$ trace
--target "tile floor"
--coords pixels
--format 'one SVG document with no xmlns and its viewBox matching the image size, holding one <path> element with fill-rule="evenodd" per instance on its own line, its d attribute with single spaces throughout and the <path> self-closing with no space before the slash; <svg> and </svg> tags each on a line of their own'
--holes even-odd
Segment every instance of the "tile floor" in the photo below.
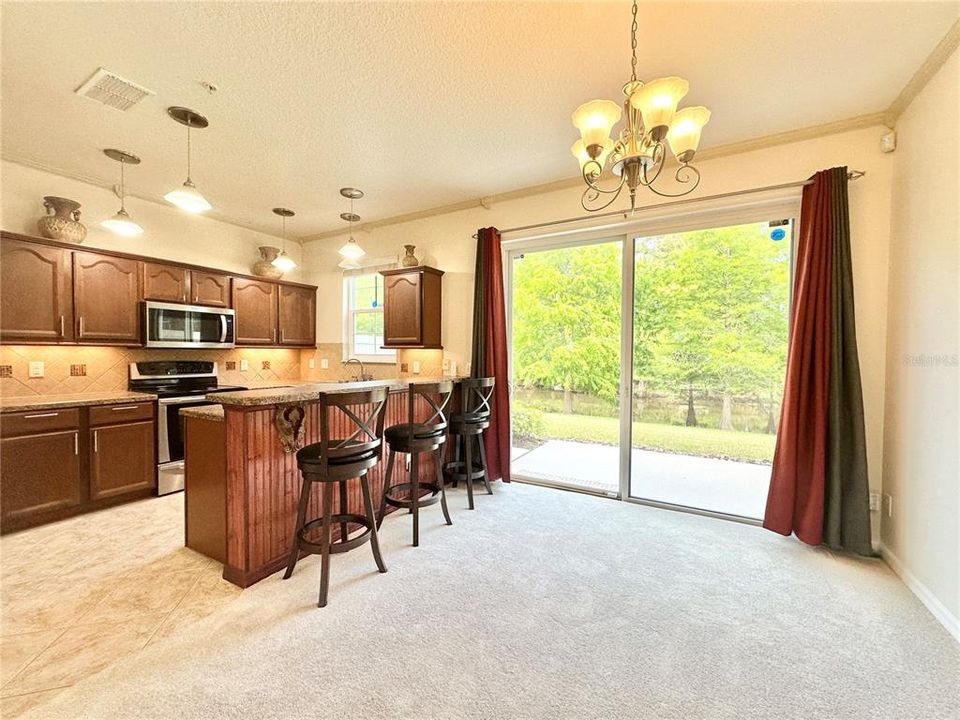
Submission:
<svg viewBox="0 0 960 720">
<path fill-rule="evenodd" d="M 0 541 L 0 716 L 9 720 L 44 702 L 71 685 L 158 640 L 179 633 L 192 622 L 209 615 L 239 596 L 241 590 L 221 579 L 221 564 L 183 547 L 183 493 L 146 500 L 5 536 Z"/>
</svg>

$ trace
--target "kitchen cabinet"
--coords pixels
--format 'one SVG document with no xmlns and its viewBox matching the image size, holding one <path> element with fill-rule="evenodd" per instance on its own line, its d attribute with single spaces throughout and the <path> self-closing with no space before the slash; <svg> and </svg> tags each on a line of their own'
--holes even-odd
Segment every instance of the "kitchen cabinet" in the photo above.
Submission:
<svg viewBox="0 0 960 720">
<path fill-rule="evenodd" d="M 140 490 L 152 489 L 156 475 L 156 462 L 154 451 L 155 426 L 152 420 L 91 427 L 90 484 L 90 499 L 97 500 Z"/>
<path fill-rule="evenodd" d="M 176 266 L 156 263 L 145 262 L 141 264 L 142 274 L 143 299 L 147 300 L 180 303 L 187 303 L 190 284 L 190 271 L 184 268 Z"/>
<path fill-rule="evenodd" d="M 227 308 L 231 307 L 231 278 L 227 275 L 193 270 L 191 274 L 191 304 Z"/>
<path fill-rule="evenodd" d="M 235 278 L 233 282 L 233 307 L 235 311 L 235 341 L 237 345 L 276 345 L 278 341 L 278 285 L 261 281 Z"/>
<path fill-rule="evenodd" d="M 137 260 L 90 252 L 73 252 L 74 312 L 76 320 L 76 338 L 78 342 L 90 344 L 112 344 L 137 345 L 141 343 L 140 332 L 140 315 L 138 306 L 140 295 L 139 269 Z"/>
<path fill-rule="evenodd" d="M 316 291 L 312 289 L 293 286 L 281 286 L 279 286 L 279 300 L 278 321 L 281 345 L 304 346 L 314 346 L 316 342 Z"/>
<path fill-rule="evenodd" d="M 417 267 L 380 271 L 384 278 L 384 347 L 405 348 L 424 348 L 441 349 L 441 281 L 443 272 L 431 267 L 419 266 Z"/>
<path fill-rule="evenodd" d="M 77 409 L 70 409 L 7 414 L 3 416 L 0 441 L 0 522 L 5 530 L 12 526 L 26 526 L 56 511 L 69 511 L 80 506 L 83 500 L 80 431 L 80 415 Z"/>
<path fill-rule="evenodd" d="M 3 343 L 50 343 L 71 342 L 74 338 L 71 254 L 69 250 L 13 240 L 4 240 L 0 249 L 0 339 Z"/>
</svg>

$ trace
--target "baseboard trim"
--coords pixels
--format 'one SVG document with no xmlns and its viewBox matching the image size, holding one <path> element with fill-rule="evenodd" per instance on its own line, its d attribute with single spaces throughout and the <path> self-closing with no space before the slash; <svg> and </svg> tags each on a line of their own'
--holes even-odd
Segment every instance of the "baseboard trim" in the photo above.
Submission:
<svg viewBox="0 0 960 720">
<path fill-rule="evenodd" d="M 906 568 L 896 555 L 889 550 L 885 545 L 880 543 L 880 554 L 886 563 L 951 635 L 956 640 L 960 643 L 960 619 L 953 615 L 945 605 L 911 572 Z"/>
</svg>

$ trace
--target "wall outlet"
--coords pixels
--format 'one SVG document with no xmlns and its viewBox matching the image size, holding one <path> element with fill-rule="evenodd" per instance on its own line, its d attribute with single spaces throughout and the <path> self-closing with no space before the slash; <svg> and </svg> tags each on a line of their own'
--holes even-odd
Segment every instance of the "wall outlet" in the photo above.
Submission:
<svg viewBox="0 0 960 720">
<path fill-rule="evenodd" d="M 892 495 L 884 493 L 883 496 L 883 504 L 886 516 L 888 517 L 892 517 L 893 513 L 892 509 L 893 501 Z"/>
<path fill-rule="evenodd" d="M 314 369 L 315 367 L 315 359 L 313 358 L 309 358 L 308 361 L 308 368 L 310 369 Z"/>
<path fill-rule="evenodd" d="M 450 358 L 444 356 L 442 364 L 442 368 L 445 372 L 450 370 L 450 362 L 451 364 Z"/>
<path fill-rule="evenodd" d="M 412 370 L 413 374 L 419 374 L 421 369 L 421 365 L 419 361 L 413 361 L 412 366 Z"/>
<path fill-rule="evenodd" d="M 247 371 L 249 368 L 249 364 L 248 360 L 244 359 L 240 359 L 240 370 L 243 371 Z"/>
<path fill-rule="evenodd" d="M 321 369 L 329 369 L 329 363 L 328 359 L 322 357 L 321 362 L 321 366 L 320 364 Z"/>
<path fill-rule="evenodd" d="M 880 493 L 872 492 L 869 495 L 869 510 L 872 512 L 876 512 L 881 510 L 882 499 Z"/>
<path fill-rule="evenodd" d="M 45 375 L 45 365 L 43 361 L 29 361 L 29 378 L 43 378 Z"/>
</svg>

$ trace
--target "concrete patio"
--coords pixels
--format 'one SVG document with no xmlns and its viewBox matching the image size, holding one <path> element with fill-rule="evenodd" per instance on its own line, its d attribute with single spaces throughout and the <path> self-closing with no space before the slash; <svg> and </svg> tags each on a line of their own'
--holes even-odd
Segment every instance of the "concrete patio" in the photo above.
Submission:
<svg viewBox="0 0 960 720">
<path fill-rule="evenodd" d="M 762 518 L 765 506 L 771 466 L 750 463 L 661 452 L 633 449 L 630 496 L 634 497 L 750 518 Z M 532 451 L 514 448 L 512 470 L 515 475 L 616 494 L 619 488 L 619 449 L 614 446 L 558 440 L 550 440 Z"/>
</svg>

